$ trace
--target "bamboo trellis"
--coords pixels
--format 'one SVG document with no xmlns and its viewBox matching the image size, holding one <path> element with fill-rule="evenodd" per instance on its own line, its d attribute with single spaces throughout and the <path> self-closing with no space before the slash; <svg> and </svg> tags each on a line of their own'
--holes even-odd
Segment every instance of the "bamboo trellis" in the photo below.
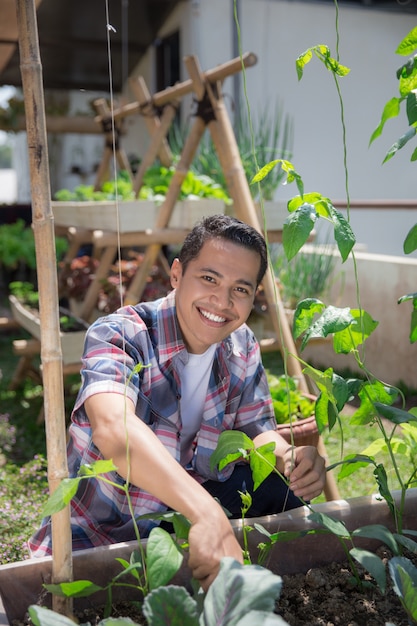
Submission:
<svg viewBox="0 0 417 626">
<path fill-rule="evenodd" d="M 41 332 L 41 359 L 43 370 L 44 400 L 49 487 L 51 494 L 61 481 L 68 476 L 67 464 L 62 359 L 60 335 L 54 224 L 51 203 L 44 98 L 35 3 L 31 0 L 16 0 L 19 37 L 20 64 L 24 97 L 32 199 L 32 219 L 36 252 Z M 52 533 L 53 551 L 52 580 L 56 583 L 72 580 L 72 548 L 69 507 L 52 516 Z M 71 600 L 53 595 L 53 609 L 60 613 L 69 614 L 71 610 Z"/>
</svg>

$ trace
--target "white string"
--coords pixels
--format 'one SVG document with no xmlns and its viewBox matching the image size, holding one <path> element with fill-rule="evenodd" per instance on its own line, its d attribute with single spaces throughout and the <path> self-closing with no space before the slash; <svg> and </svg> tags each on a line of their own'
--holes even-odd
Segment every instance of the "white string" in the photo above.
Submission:
<svg viewBox="0 0 417 626">
<path fill-rule="evenodd" d="M 119 261 L 118 265 L 119 283 L 120 306 L 123 305 L 122 279 L 121 256 L 120 227 L 119 195 L 118 191 L 117 170 L 116 147 L 116 138 L 114 112 L 113 74 L 111 48 L 111 34 L 112 32 L 116 33 L 116 29 L 110 24 L 109 17 L 109 9 L 108 0 L 105 0 L 106 20 L 107 46 L 109 77 L 110 109 L 111 115 L 113 171 L 115 190 L 115 205 L 116 213 L 117 235 L 117 257 Z"/>
</svg>

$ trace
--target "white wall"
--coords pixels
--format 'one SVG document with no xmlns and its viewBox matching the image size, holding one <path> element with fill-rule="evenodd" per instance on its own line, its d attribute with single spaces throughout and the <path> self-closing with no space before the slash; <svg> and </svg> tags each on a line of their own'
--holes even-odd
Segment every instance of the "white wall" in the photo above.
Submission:
<svg viewBox="0 0 417 626">
<path fill-rule="evenodd" d="M 407 259 L 385 255 L 374 255 L 357 251 L 356 256 L 357 271 L 359 276 L 360 306 L 366 311 L 380 324 L 364 344 L 364 351 L 360 348 L 362 359 L 370 372 L 381 380 L 393 385 L 403 382 L 413 389 L 417 389 L 417 343 L 410 344 L 409 338 L 412 307 L 412 302 L 397 303 L 399 297 L 417 291 L 417 259 Z M 346 368 L 361 373 L 351 355 L 334 354 L 331 340 L 324 344 L 317 345 L 309 344 L 301 355 L 307 362 L 320 367 L 332 367 L 338 372 Z M 340 307 L 358 308 L 353 260 L 350 258 L 344 265 L 339 264 L 336 273 L 343 274 L 344 288 L 340 294 L 341 281 L 335 282 L 332 292 L 326 300 L 326 304 L 333 304 Z"/>
</svg>

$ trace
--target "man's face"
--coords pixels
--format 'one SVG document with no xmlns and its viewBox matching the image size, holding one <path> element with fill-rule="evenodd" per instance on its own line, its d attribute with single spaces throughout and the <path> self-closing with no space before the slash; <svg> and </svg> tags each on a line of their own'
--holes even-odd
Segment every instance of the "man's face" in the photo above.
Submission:
<svg viewBox="0 0 417 626">
<path fill-rule="evenodd" d="M 200 354 L 204 352 L 212 345 L 221 341 L 245 322 L 251 311 L 256 291 L 257 278 L 260 267 L 260 259 L 258 253 L 224 239 L 209 239 L 203 246 L 198 256 L 188 264 L 184 274 L 179 260 L 175 258 L 171 270 L 171 286 L 176 289 L 176 309 L 179 324 L 187 350 L 191 353 Z"/>
</svg>

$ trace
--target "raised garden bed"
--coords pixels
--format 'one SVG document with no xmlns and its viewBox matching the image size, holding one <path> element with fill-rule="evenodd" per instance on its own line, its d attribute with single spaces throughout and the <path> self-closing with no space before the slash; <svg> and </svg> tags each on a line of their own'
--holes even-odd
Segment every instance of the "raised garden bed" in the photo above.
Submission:
<svg viewBox="0 0 417 626">
<path fill-rule="evenodd" d="M 156 202 L 148 200 L 133 200 L 131 201 L 120 201 L 116 207 L 116 201 L 95 201 L 69 202 L 55 201 L 51 203 L 56 226 L 63 226 L 123 233 L 140 232 L 154 229 L 160 206 Z M 182 200 L 176 203 L 168 228 L 191 229 L 199 219 L 211 215 L 225 212 L 226 205 L 222 200 L 208 198 Z"/>
<path fill-rule="evenodd" d="M 62 356 L 64 365 L 78 363 L 81 359 L 84 343 L 85 335 L 88 324 L 79 320 L 78 323 L 78 330 L 64 331 L 60 332 Z M 39 340 L 41 339 L 41 330 L 39 314 L 37 310 L 23 305 L 15 296 L 11 295 L 9 297 L 10 306 L 13 317 L 21 327 L 28 331 L 33 337 Z"/>
<path fill-rule="evenodd" d="M 50 604 L 50 596 L 44 594 L 42 584 L 51 580 L 52 557 L 43 557 L 0 566 L 0 596 L 3 604 L 0 608 L 0 626 L 12 624 L 14 620 L 22 620 L 29 605 L 40 602 L 44 605 Z M 344 563 L 345 554 L 339 541 L 335 536 L 327 534 L 321 535 L 309 535 L 290 541 L 276 543 L 266 565 L 274 573 L 285 576 L 307 571 L 332 563 Z M 386 503 L 376 496 L 365 496 L 348 500 L 331 501 L 314 506 L 315 511 L 327 514 L 344 522 L 349 530 L 370 524 L 382 524 L 394 531 L 392 518 Z M 129 559 L 130 554 L 135 547 L 136 542 L 127 542 L 73 553 L 74 579 L 88 579 L 99 585 L 104 585 L 120 571 L 120 565 L 116 562 L 116 558 Z M 271 533 L 281 530 L 308 530 L 314 528 L 315 524 L 308 520 L 309 510 L 305 507 L 292 511 L 266 517 L 246 520 L 252 527 L 256 521 Z M 417 489 L 410 489 L 407 494 L 404 516 L 404 528 L 416 530 Z M 254 564 L 258 555 L 258 544 L 266 538 L 255 529 L 249 535 L 249 548 Z M 187 585 L 190 575 L 186 563 L 174 580 L 175 584 Z M 92 598 L 79 598 L 74 601 L 74 610 L 79 611 L 92 606 Z M 378 542 L 373 539 L 360 538 L 357 543 L 362 547 L 373 550 L 378 546 Z M 125 591 L 115 588 L 113 602 L 129 600 Z M 242 542 L 242 523 L 239 519 L 232 522 L 237 538 Z M 101 599 L 95 595 L 93 606 L 97 606 Z M 399 494 L 395 492 L 394 496 L 398 504 Z M 322 624 L 328 623 L 324 614 Z M 332 585 L 331 579 L 327 584 Z"/>
</svg>

